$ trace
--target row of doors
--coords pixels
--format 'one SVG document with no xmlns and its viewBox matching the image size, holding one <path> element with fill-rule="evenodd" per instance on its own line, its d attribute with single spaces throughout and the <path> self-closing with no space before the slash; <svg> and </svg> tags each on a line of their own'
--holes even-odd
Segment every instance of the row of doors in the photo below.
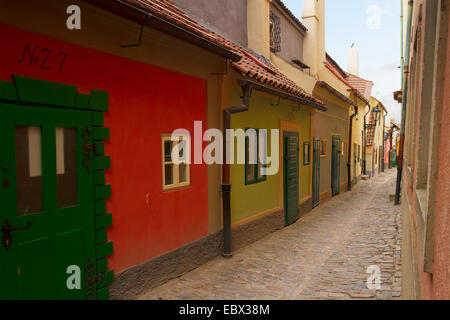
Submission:
<svg viewBox="0 0 450 320">
<path fill-rule="evenodd" d="M 298 156 L 299 146 L 299 138 L 298 133 L 292 132 L 284 132 L 284 192 L 285 214 L 285 221 L 287 225 L 291 224 L 299 218 L 298 202 L 299 180 L 299 160 Z M 341 140 L 341 136 L 333 136 L 332 141 L 332 164 L 331 173 L 332 195 L 334 196 L 340 193 Z M 312 202 L 313 208 L 319 206 L 320 190 L 320 148 L 321 146 L 319 138 L 313 138 L 313 162 L 312 191 Z M 356 161 L 356 152 L 355 157 L 354 161 Z M 356 165 L 353 167 L 356 169 Z"/>
<path fill-rule="evenodd" d="M 341 137 L 337 136 L 332 136 L 332 154 L 331 179 L 332 195 L 334 196 L 340 194 L 340 175 L 341 143 Z M 312 196 L 313 208 L 319 206 L 320 192 L 320 167 L 321 144 L 319 138 L 314 138 L 313 143 L 313 166 L 312 189 Z M 356 168 L 356 165 L 353 167 Z"/>
</svg>

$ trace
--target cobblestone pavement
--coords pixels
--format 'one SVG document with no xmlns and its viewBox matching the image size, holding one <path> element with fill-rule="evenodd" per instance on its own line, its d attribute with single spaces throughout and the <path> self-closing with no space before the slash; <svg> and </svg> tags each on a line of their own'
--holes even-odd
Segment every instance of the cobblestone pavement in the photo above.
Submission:
<svg viewBox="0 0 450 320">
<path fill-rule="evenodd" d="M 177 299 L 246 300 L 259 299 L 263 300 L 318 299 L 396 299 L 400 297 L 401 287 L 400 255 L 401 247 L 401 223 L 400 210 L 389 200 L 389 195 L 394 193 L 395 185 L 395 170 L 389 170 L 367 181 L 362 181 L 354 187 L 352 192 L 346 192 L 324 203 L 293 225 L 272 234 L 257 242 L 234 253 L 233 259 L 217 258 L 202 266 L 184 275 L 141 295 L 138 299 Z M 381 271 L 381 290 L 371 290 L 367 289 L 367 267 L 377 265 Z"/>
</svg>

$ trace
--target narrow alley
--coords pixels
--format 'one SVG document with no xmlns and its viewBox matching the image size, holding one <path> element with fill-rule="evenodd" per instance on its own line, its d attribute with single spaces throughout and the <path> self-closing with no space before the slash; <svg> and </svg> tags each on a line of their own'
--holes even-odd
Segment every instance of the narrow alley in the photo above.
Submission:
<svg viewBox="0 0 450 320">
<path fill-rule="evenodd" d="M 214 300 L 267 299 L 396 299 L 400 297 L 401 289 L 401 259 L 400 255 L 401 241 L 401 223 L 399 206 L 395 208 L 389 196 L 394 193 L 396 170 L 389 170 L 372 179 L 362 182 L 354 187 L 352 192 L 347 192 L 330 200 L 302 218 L 296 223 L 236 252 L 231 260 L 219 257 L 195 270 L 141 295 L 138 299 L 210 299 Z M 381 271 L 381 290 L 371 290 L 367 289 L 367 267 L 377 265 Z"/>
</svg>

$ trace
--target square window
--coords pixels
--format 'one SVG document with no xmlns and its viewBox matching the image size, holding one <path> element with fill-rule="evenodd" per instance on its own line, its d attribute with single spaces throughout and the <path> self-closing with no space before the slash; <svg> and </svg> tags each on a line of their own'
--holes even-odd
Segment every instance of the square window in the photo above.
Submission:
<svg viewBox="0 0 450 320">
<path fill-rule="evenodd" d="M 172 137 L 172 134 L 162 134 L 162 158 L 163 190 L 168 190 L 186 187 L 190 186 L 190 149 L 191 145 L 190 140 L 190 136 L 186 135 L 179 135 Z"/>
<path fill-rule="evenodd" d="M 259 155 L 261 145 L 266 146 L 267 144 L 267 135 L 260 135 L 258 129 L 246 129 L 245 148 L 245 184 L 249 185 L 262 182 L 267 180 L 265 173 L 264 175 L 265 165 L 261 163 L 260 164 Z M 264 150 L 264 155 L 266 154 L 266 150 Z"/>
</svg>

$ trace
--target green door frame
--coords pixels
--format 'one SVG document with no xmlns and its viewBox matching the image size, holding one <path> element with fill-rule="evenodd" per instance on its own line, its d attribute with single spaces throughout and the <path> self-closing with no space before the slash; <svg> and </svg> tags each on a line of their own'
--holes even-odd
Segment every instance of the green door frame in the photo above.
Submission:
<svg viewBox="0 0 450 320">
<path fill-rule="evenodd" d="M 111 185 L 106 185 L 105 170 L 110 168 L 110 157 L 105 155 L 104 141 L 109 139 L 109 129 L 104 127 L 104 114 L 109 108 L 109 97 L 107 92 L 92 89 L 89 95 L 77 93 L 77 87 L 63 84 L 13 75 L 13 81 L 0 81 L 0 112 L 6 108 L 21 108 L 21 111 L 32 110 L 43 110 L 47 113 L 53 110 L 59 114 L 64 114 L 56 110 L 82 110 L 90 113 L 87 119 L 89 123 L 87 129 L 92 128 L 90 136 L 85 135 L 85 140 L 83 144 L 83 150 L 84 160 L 91 163 L 93 190 L 91 205 L 94 217 L 95 248 L 91 248 L 95 255 L 93 261 L 86 266 L 86 299 L 109 299 L 109 285 L 114 281 L 114 271 L 108 269 L 108 258 L 113 252 L 113 243 L 107 239 L 107 228 L 112 225 L 112 215 L 106 211 L 106 199 L 111 197 Z M 3 169 L 0 175 L 2 182 L 6 178 Z M 1 248 L 3 256 L 6 251 L 2 244 Z M 72 113 L 66 111 L 67 115 Z"/>
<path fill-rule="evenodd" d="M 289 225 L 298 220 L 299 216 L 299 142 L 299 132 L 292 132 L 284 131 L 283 147 L 284 151 L 283 153 L 284 157 L 284 196 L 285 218 L 285 224 Z"/>
</svg>

